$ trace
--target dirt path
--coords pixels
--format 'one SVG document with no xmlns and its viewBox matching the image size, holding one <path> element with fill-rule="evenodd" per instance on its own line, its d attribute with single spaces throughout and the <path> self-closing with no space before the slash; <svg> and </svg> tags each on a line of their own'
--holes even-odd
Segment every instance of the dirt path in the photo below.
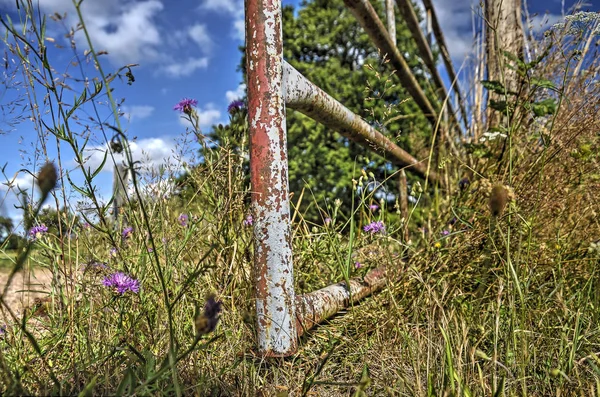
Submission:
<svg viewBox="0 0 600 397">
<path fill-rule="evenodd" d="M 47 297 L 51 282 L 52 276 L 50 271 L 43 269 L 38 269 L 30 271 L 20 272 L 15 275 L 9 288 L 5 300 L 13 311 L 20 313 L 24 307 L 28 307 L 33 303 L 36 298 L 42 298 Z M 0 272 L 0 288 L 4 289 L 10 272 L 4 270 Z"/>
</svg>

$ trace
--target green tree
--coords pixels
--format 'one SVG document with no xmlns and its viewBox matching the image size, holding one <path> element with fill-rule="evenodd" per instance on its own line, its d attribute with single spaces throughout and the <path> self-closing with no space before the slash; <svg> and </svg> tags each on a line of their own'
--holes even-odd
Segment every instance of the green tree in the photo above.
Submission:
<svg viewBox="0 0 600 397">
<path fill-rule="evenodd" d="M 2 245 L 11 233 L 14 227 L 13 220 L 9 217 L 0 216 L 0 246 Z"/>
<path fill-rule="evenodd" d="M 383 62 L 377 50 L 342 0 L 305 0 L 296 16 L 292 7 L 283 7 L 283 20 L 284 58 L 310 80 L 354 112 L 358 114 L 404 149 L 415 156 L 425 158 L 431 127 L 406 92 L 398 83 L 387 64 Z M 361 168 L 366 168 L 380 182 L 398 169 L 382 158 L 296 111 L 288 110 L 287 118 L 290 190 L 297 196 L 307 186 L 315 197 L 305 193 L 302 208 L 309 219 L 316 220 L 321 216 L 313 205 L 314 201 L 324 208 L 327 200 L 340 199 L 348 209 L 352 200 L 352 177 L 357 178 Z M 427 86 L 422 64 L 416 56 L 416 47 L 399 14 L 397 20 L 397 41 L 410 67 L 419 78 L 422 86 Z M 215 129 L 212 135 L 222 142 L 228 129 Z M 392 178 L 386 185 L 390 192 L 397 193 L 397 178 Z M 380 2 L 372 2 L 383 19 L 383 11 Z M 246 61 L 242 56 L 242 71 Z"/>
</svg>

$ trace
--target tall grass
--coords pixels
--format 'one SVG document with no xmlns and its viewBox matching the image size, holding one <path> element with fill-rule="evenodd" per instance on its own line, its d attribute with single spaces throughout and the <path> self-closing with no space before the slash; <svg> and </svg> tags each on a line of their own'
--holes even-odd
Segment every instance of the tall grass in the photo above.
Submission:
<svg viewBox="0 0 600 397">
<path fill-rule="evenodd" d="M 354 208 L 316 203 L 323 215 L 322 223 L 308 220 L 297 210 L 293 215 L 296 290 L 304 293 L 385 265 L 391 277 L 385 290 L 303 336 L 299 353 L 287 359 L 266 360 L 254 355 L 255 328 L 252 267 L 253 249 L 246 160 L 246 110 L 232 108 L 230 129 L 236 129 L 240 142 L 215 144 L 199 129 L 193 105 L 181 109 L 191 128 L 182 139 L 195 142 L 202 160 L 159 171 L 140 168 L 132 157 L 129 138 L 119 121 L 117 94 L 110 90 L 117 76 L 127 80 L 135 70 L 133 64 L 109 73 L 87 36 L 89 53 L 70 48 L 81 75 L 74 79 L 54 70 L 45 23 L 63 26 L 67 34 L 74 34 L 59 15 L 50 22 L 38 15 L 31 2 L 21 2 L 21 28 L 2 20 L 9 33 L 5 43 L 22 75 L 38 139 L 29 173 L 39 175 L 38 167 L 50 160 L 57 168 L 59 184 L 44 197 L 29 194 L 24 202 L 26 231 L 44 222 L 39 209 L 48 202 L 56 209 L 56 218 L 49 230 L 27 240 L 17 256 L 9 252 L 15 275 L 46 268 L 53 276 L 46 297 L 31 306 L 10 307 L 2 295 L 2 336 L 0 342 L 0 389 L 3 395 L 122 395 L 418 395 L 594 395 L 600 393 L 598 261 L 600 257 L 598 138 L 600 101 L 597 58 L 586 37 L 565 35 L 559 31 L 529 45 L 537 62 L 525 64 L 508 55 L 507 62 L 520 71 L 522 95 L 505 97 L 512 104 L 496 134 L 486 135 L 478 118 L 460 151 L 442 155 L 438 166 L 449 184 L 446 188 L 410 186 L 415 200 L 408 215 L 378 197 L 384 181 L 375 181 L 366 164 L 356 166 Z M 134 172 L 133 190 L 119 212 L 110 214 L 111 202 L 98 196 L 95 186 L 101 169 L 88 169 L 86 146 L 97 141 L 106 151 L 103 167 L 116 166 L 122 159 Z M 488 205 L 495 186 L 502 186 L 510 202 L 493 217 Z M 364 227 L 380 220 L 386 232 L 369 233 Z M 293 201 L 294 209 L 310 196 L 308 189 Z M 116 272 L 121 274 L 120 291 L 113 282 Z M 96 75 L 85 67 L 88 60 L 98 70 Z M 408 224 L 410 239 L 403 238 Z M 123 157 L 112 143 L 122 147 Z"/>
</svg>

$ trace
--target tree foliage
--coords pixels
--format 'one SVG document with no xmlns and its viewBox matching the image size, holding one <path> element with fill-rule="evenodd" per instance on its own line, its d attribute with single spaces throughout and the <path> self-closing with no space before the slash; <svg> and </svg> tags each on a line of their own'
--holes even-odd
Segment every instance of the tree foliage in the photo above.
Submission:
<svg viewBox="0 0 600 397">
<path fill-rule="evenodd" d="M 296 15 L 292 7 L 283 7 L 283 26 L 284 58 L 307 78 L 386 135 L 393 141 L 413 155 L 425 157 L 431 127 L 403 88 L 399 85 L 391 70 L 342 0 L 312 0 L 303 2 Z M 290 190 L 298 197 L 303 188 L 309 188 L 309 193 L 305 193 L 301 209 L 310 219 L 317 220 L 321 215 L 314 205 L 315 201 L 321 209 L 338 198 L 349 208 L 353 196 L 352 178 L 360 174 L 360 169 L 364 168 L 373 173 L 378 181 L 383 181 L 398 169 L 368 150 L 296 111 L 287 109 L 287 126 Z M 421 61 L 415 56 L 416 48 L 410 33 L 398 14 L 397 21 L 397 42 L 409 65 L 419 79 L 422 86 L 427 87 Z M 215 128 L 212 135 L 222 142 L 228 129 Z M 397 178 L 392 178 L 386 185 L 392 194 L 396 192 Z M 373 2 L 383 21 L 383 11 L 378 2 Z M 229 141 L 240 141 L 238 136 L 229 137 Z M 242 56 L 241 68 L 245 71 L 245 60 Z"/>
</svg>

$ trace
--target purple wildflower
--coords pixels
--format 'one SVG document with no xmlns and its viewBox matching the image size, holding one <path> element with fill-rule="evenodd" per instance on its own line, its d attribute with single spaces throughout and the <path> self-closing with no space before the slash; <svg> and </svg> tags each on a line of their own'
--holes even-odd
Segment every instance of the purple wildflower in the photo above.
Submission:
<svg viewBox="0 0 600 397">
<path fill-rule="evenodd" d="M 118 294 L 123 295 L 125 292 L 130 291 L 134 293 L 139 293 L 139 281 L 121 272 L 117 272 L 113 274 L 104 278 L 103 283 L 104 286 L 110 288 L 115 288 Z"/>
<path fill-rule="evenodd" d="M 252 215 L 247 215 L 246 219 L 243 221 L 243 225 L 245 226 L 249 226 L 253 225 L 253 219 Z"/>
<path fill-rule="evenodd" d="M 243 108 L 244 106 L 244 102 L 241 100 L 234 100 L 229 104 L 227 109 L 228 113 L 232 114 L 234 112 Z"/>
<path fill-rule="evenodd" d="M 183 227 L 187 227 L 188 224 L 187 223 L 189 218 L 187 214 L 183 213 L 179 215 L 178 219 L 178 223 Z"/>
<path fill-rule="evenodd" d="M 333 220 L 329 217 L 326 217 L 324 220 L 325 225 L 329 225 L 332 221 Z"/>
<path fill-rule="evenodd" d="M 109 256 L 112 258 L 115 258 L 117 255 L 118 251 L 116 247 L 112 247 L 109 252 Z"/>
<path fill-rule="evenodd" d="M 373 234 L 380 233 L 384 233 L 385 231 L 385 226 L 383 222 L 381 221 L 376 221 L 364 226 L 363 230 L 366 232 Z"/>
<path fill-rule="evenodd" d="M 154 252 L 153 251 L 153 248 L 149 247 L 148 249 L 147 247 L 147 252 L 150 253 Z"/>
<path fill-rule="evenodd" d="M 441 232 L 442 236 L 447 236 L 450 232 L 448 230 L 444 230 Z"/>
<path fill-rule="evenodd" d="M 358 269 L 362 268 L 363 265 L 359 262 L 357 260 L 355 263 L 355 268 Z"/>
<path fill-rule="evenodd" d="M 192 106 L 193 107 L 197 106 L 197 100 L 193 99 L 184 98 L 174 106 L 173 110 L 179 111 L 186 114 L 190 114 L 192 110 Z"/>
<path fill-rule="evenodd" d="M 36 240 L 40 238 L 46 233 L 47 233 L 48 229 L 44 224 L 41 224 L 30 229 L 29 233 L 30 237 L 32 240 Z"/>
<path fill-rule="evenodd" d="M 375 204 L 371 204 L 369 207 L 369 209 L 373 212 L 377 211 L 379 208 L 379 206 Z"/>
<path fill-rule="evenodd" d="M 127 227 L 123 230 L 122 235 L 122 236 L 125 240 L 133 234 L 133 227 Z"/>
</svg>

